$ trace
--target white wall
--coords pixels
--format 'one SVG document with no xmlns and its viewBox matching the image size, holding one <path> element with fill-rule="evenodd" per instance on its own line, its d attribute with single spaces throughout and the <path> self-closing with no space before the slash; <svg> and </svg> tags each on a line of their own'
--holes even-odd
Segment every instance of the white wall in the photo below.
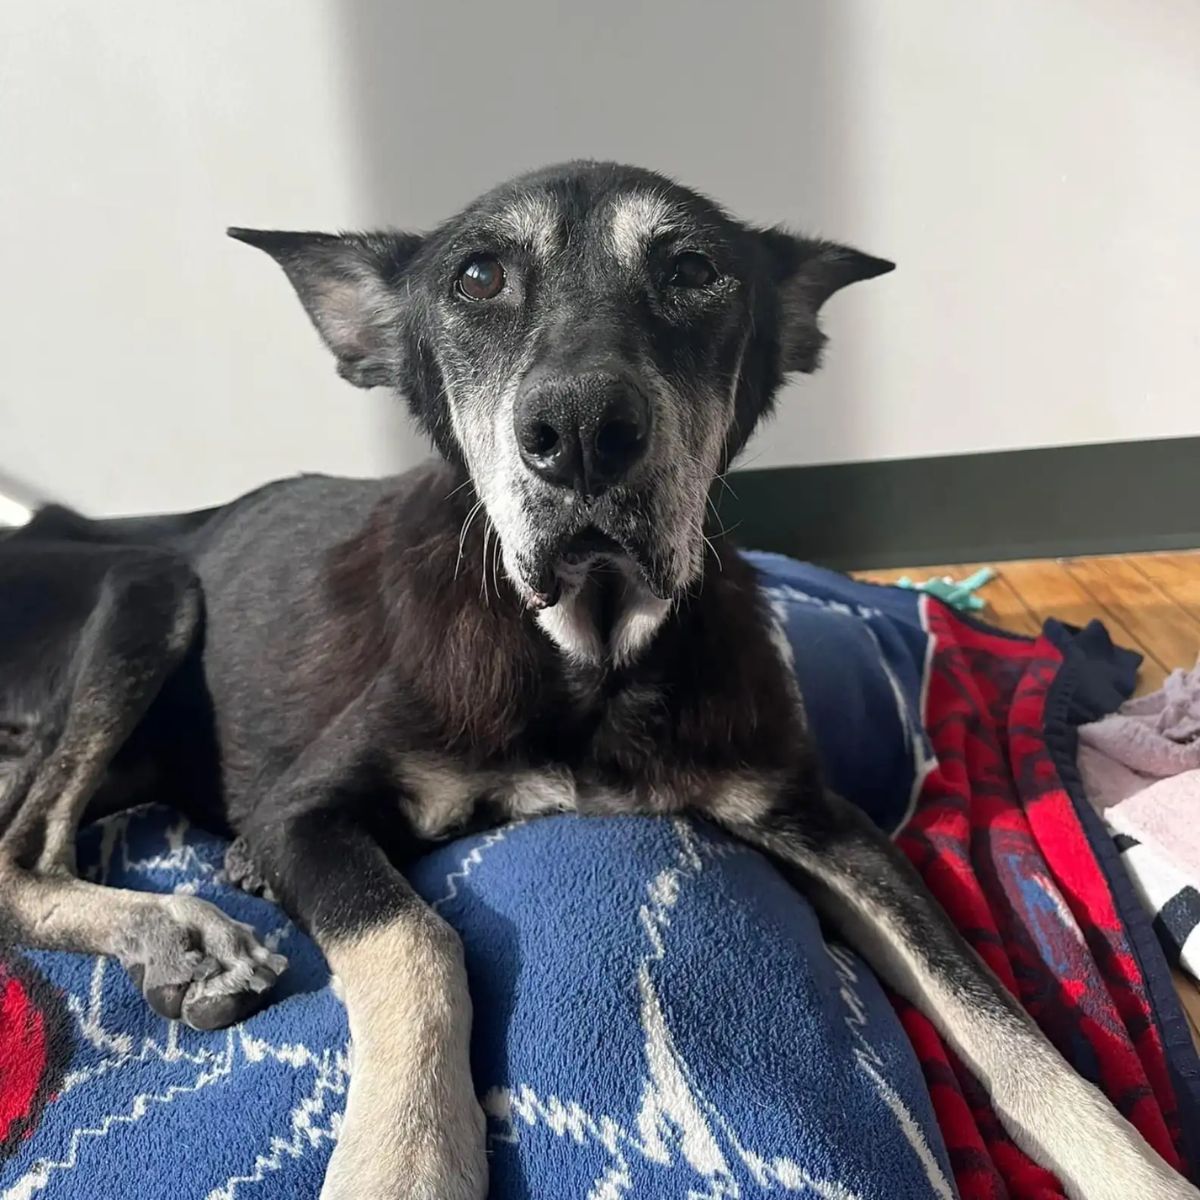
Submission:
<svg viewBox="0 0 1200 1200">
<path fill-rule="evenodd" d="M 203 505 L 296 469 L 369 474 L 409 463 L 423 452 L 392 401 L 341 384 L 277 270 L 220 234 L 227 223 L 309 227 L 431 223 L 500 177 L 546 161 L 578 155 L 616 157 L 658 167 L 714 194 L 743 215 L 838 236 L 900 261 L 898 273 L 833 300 L 827 326 L 834 339 L 825 373 L 785 396 L 781 417 L 748 453 L 753 465 L 851 460 L 1198 433 L 1196 288 L 1200 277 L 1200 9 L 1190 0 L 745 0 L 735 7 L 712 0 L 480 3 L 475 0 L 209 0 L 203 5 L 46 0 L 5 10 L 0 64 L 0 476 L 99 513 Z"/>
</svg>

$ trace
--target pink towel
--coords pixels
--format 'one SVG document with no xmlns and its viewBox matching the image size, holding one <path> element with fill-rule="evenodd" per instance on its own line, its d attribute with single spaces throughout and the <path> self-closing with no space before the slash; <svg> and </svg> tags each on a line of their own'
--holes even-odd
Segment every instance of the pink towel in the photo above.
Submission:
<svg viewBox="0 0 1200 1200">
<path fill-rule="evenodd" d="M 1112 831 L 1125 834 L 1154 849 L 1186 876 L 1193 886 L 1200 886 L 1200 768 L 1154 783 L 1104 812 L 1106 822 Z"/>
<path fill-rule="evenodd" d="M 1107 817 L 1110 809 L 1149 788 L 1157 781 L 1200 770 L 1200 659 L 1192 671 L 1174 670 L 1159 692 L 1126 702 L 1117 713 L 1079 728 L 1079 766 L 1091 803 Z M 1192 809 L 1190 824 L 1200 820 L 1200 805 Z"/>
<path fill-rule="evenodd" d="M 1078 764 L 1089 798 L 1114 832 L 1125 834 L 1153 849 L 1186 875 L 1193 886 L 1200 886 L 1200 659 L 1191 671 L 1174 670 L 1158 693 L 1128 701 L 1118 712 L 1080 728 Z"/>
</svg>

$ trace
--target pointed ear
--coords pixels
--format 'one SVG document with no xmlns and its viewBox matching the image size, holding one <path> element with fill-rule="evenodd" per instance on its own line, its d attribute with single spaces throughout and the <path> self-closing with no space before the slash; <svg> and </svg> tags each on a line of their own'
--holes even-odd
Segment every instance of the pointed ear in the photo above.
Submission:
<svg viewBox="0 0 1200 1200">
<path fill-rule="evenodd" d="M 820 309 L 829 297 L 847 285 L 888 273 L 896 264 L 835 243 L 799 237 L 780 229 L 760 230 L 759 236 L 768 258 L 777 289 L 780 328 L 781 370 L 811 372 L 817 369 L 825 339 L 817 320 Z"/>
<path fill-rule="evenodd" d="M 230 237 L 265 251 L 282 266 L 312 321 L 337 360 L 339 375 L 359 387 L 398 386 L 401 350 L 400 324 L 403 302 L 401 279 L 422 238 L 397 232 L 331 234 L 314 232 L 263 231 L 234 227 L 227 231 Z"/>
</svg>

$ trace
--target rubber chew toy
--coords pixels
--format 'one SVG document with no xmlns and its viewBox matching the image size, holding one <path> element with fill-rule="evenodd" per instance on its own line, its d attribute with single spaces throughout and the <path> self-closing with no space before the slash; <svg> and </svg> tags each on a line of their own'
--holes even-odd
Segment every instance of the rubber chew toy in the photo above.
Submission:
<svg viewBox="0 0 1200 1200">
<path fill-rule="evenodd" d="M 950 576 L 933 577 L 918 584 L 906 576 L 897 580 L 897 586 L 930 594 L 961 611 L 978 611 L 986 608 L 986 601 L 975 593 L 998 574 L 991 567 L 983 567 L 962 581 L 956 581 Z"/>
</svg>

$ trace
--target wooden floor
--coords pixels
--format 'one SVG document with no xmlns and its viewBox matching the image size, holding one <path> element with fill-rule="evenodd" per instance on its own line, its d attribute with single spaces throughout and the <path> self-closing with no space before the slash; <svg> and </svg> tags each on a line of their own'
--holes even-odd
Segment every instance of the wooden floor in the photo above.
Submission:
<svg viewBox="0 0 1200 1200">
<path fill-rule="evenodd" d="M 984 565 L 992 565 L 1000 574 L 979 592 L 989 605 L 979 617 L 1014 632 L 1037 634 L 1044 619 L 1054 617 L 1079 626 L 1096 617 L 1103 621 L 1115 641 L 1139 651 L 1144 658 L 1137 680 L 1138 695 L 1157 690 L 1173 668 L 1194 666 L 1200 653 L 1200 551 L 1180 553 L 1026 561 L 992 564 L 968 563 L 858 572 L 859 577 L 886 584 L 906 575 L 918 582 L 933 576 L 950 575 L 959 580 Z M 1200 986 L 1180 975 L 1175 981 L 1192 1025 L 1193 1038 L 1200 1049 Z"/>
</svg>

